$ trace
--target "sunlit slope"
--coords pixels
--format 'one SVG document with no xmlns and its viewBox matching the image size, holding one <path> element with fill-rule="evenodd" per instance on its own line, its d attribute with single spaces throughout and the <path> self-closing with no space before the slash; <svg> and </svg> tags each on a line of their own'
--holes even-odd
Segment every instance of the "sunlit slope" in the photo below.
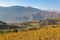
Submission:
<svg viewBox="0 0 60 40">
<path fill-rule="evenodd" d="M 0 34 L 0 40 L 60 40 L 60 27 L 53 28 L 51 27 L 49 28 L 44 28 L 37 30 L 35 30 L 23 31 L 15 33 L 13 32 L 14 33 L 9 33 L 2 35 L 4 34 Z"/>
</svg>

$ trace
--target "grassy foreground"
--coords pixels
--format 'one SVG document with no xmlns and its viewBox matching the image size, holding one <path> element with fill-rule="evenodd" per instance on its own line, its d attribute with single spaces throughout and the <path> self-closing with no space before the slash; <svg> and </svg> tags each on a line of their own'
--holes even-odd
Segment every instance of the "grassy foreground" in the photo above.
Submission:
<svg viewBox="0 0 60 40">
<path fill-rule="evenodd" d="M 13 32 L 4 34 L 0 34 L 0 40 L 60 40 L 60 27 L 53 28 L 51 27 L 49 28 L 42 28 L 38 30 L 34 30 L 22 31 L 15 33 L 17 32 Z"/>
</svg>

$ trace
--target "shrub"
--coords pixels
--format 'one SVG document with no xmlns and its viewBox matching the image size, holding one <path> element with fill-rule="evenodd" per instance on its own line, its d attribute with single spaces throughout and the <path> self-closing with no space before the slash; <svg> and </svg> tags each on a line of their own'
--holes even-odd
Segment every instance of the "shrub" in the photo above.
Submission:
<svg viewBox="0 0 60 40">
<path fill-rule="evenodd" d="M 18 30 L 17 29 L 13 29 L 12 32 L 18 32 Z"/>
<path fill-rule="evenodd" d="M 37 28 L 35 27 L 33 28 L 29 28 L 29 30 L 37 30 Z"/>
</svg>

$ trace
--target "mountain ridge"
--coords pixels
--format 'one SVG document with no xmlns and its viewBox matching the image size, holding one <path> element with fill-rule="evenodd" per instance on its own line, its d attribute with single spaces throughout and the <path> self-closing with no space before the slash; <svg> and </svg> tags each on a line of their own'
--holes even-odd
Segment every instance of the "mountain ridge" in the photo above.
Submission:
<svg viewBox="0 0 60 40">
<path fill-rule="evenodd" d="M 35 20 L 39 20 L 49 18 L 60 17 L 60 14 L 55 12 L 50 12 L 43 10 L 35 8 L 28 6 L 29 7 L 19 6 L 11 6 L 9 7 L 0 7 L 0 20 L 8 22 L 22 22 Z"/>
</svg>

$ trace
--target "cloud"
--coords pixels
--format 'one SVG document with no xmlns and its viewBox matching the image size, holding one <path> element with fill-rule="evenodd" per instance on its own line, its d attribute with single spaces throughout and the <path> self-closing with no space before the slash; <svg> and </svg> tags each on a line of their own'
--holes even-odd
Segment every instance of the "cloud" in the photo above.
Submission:
<svg viewBox="0 0 60 40">
<path fill-rule="evenodd" d="M 11 6 L 18 5 L 18 2 L 16 1 L 2 1 L 0 0 L 0 6 L 5 6 L 3 7 Z"/>
</svg>

